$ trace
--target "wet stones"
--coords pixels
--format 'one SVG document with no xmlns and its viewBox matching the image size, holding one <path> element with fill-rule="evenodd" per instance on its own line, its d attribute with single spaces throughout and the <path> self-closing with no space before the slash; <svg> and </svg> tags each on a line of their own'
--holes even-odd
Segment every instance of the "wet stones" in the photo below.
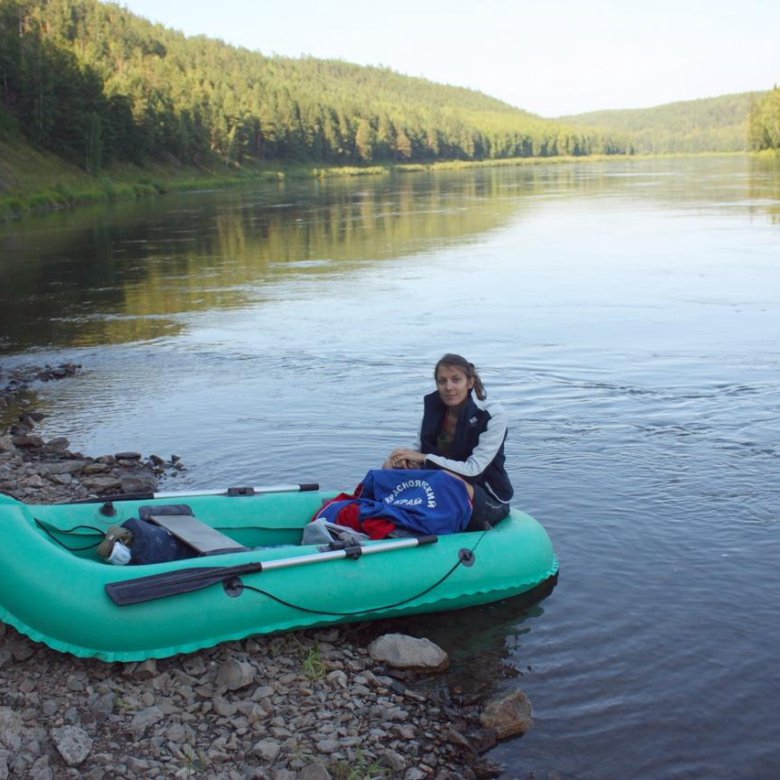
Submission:
<svg viewBox="0 0 780 780">
<path fill-rule="evenodd" d="M 480 717 L 483 726 L 495 730 L 497 739 L 502 740 L 525 733 L 533 727 L 532 706 L 527 696 L 520 690 L 516 690 L 488 702 Z"/>
<path fill-rule="evenodd" d="M 61 437 L 45 442 L 42 437 L 31 433 L 14 435 L 0 432 L 0 491 L 21 500 L 30 500 L 34 495 L 37 502 L 54 502 L 93 497 L 97 498 L 109 494 L 151 493 L 156 491 L 160 477 L 170 473 L 177 473 L 184 470 L 180 460 L 176 455 L 167 461 L 155 455 L 145 459 L 139 453 L 119 453 L 120 457 L 109 455 L 94 458 L 71 452 L 67 438 Z"/>
</svg>

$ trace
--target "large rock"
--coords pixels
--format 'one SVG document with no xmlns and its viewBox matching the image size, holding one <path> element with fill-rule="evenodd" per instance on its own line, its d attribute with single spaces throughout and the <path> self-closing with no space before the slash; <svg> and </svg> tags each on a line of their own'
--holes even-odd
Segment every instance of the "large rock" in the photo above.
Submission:
<svg viewBox="0 0 780 780">
<path fill-rule="evenodd" d="M 37 449 L 44 446 L 44 442 L 42 438 L 36 435 L 22 434 L 18 435 L 13 435 L 11 441 L 17 448 L 28 449 Z"/>
<path fill-rule="evenodd" d="M 89 489 L 93 490 L 98 493 L 113 491 L 121 489 L 122 485 L 120 479 L 114 476 L 91 476 L 83 480 L 83 484 Z"/>
<path fill-rule="evenodd" d="M 77 766 L 84 762 L 92 749 L 92 740 L 84 730 L 77 726 L 67 725 L 60 728 L 52 729 L 51 736 L 58 751 L 68 766 Z"/>
<path fill-rule="evenodd" d="M 12 709 L 8 707 L 0 707 L 0 743 L 11 751 L 15 751 L 19 749 L 22 743 L 23 722 L 21 716 Z"/>
<path fill-rule="evenodd" d="M 504 739 L 525 733 L 533 727 L 532 708 L 530 700 L 522 691 L 518 690 L 492 700 L 486 705 L 480 717 L 483 726 L 495 730 L 498 739 Z"/>
<path fill-rule="evenodd" d="M 417 638 L 400 634 L 385 634 L 372 642 L 369 646 L 369 653 L 373 659 L 395 668 L 436 671 L 442 671 L 449 666 L 449 658 L 445 651 L 429 640 L 424 638 Z"/>
<path fill-rule="evenodd" d="M 157 488 L 157 478 L 152 469 L 143 468 L 122 468 L 117 470 L 117 475 L 120 481 L 122 492 L 127 494 L 142 493 L 149 493 L 154 492 Z"/>
<path fill-rule="evenodd" d="M 252 665 L 245 661 L 241 661 L 235 658 L 229 658 L 219 669 L 216 682 L 219 690 L 235 691 L 245 687 L 253 683 L 255 679 L 255 671 Z"/>
<path fill-rule="evenodd" d="M 47 463 L 40 464 L 38 468 L 41 473 L 52 476 L 66 474 L 74 474 L 82 471 L 87 464 L 87 461 L 74 459 L 75 460 L 63 460 Z"/>
</svg>

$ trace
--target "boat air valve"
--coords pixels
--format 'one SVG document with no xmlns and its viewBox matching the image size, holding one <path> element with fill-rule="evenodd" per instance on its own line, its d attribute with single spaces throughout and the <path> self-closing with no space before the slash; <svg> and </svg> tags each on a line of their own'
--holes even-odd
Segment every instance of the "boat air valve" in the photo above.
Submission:
<svg viewBox="0 0 780 780">
<path fill-rule="evenodd" d="M 475 562 L 476 558 L 472 550 L 465 548 L 461 548 L 458 553 L 459 562 L 465 566 L 468 567 L 472 566 Z"/>
<path fill-rule="evenodd" d="M 112 501 L 107 501 L 100 507 L 99 512 L 103 515 L 107 517 L 112 517 L 116 515 L 116 510 L 114 506 Z"/>
<path fill-rule="evenodd" d="M 238 577 L 231 577 L 224 580 L 222 585 L 227 596 L 234 598 L 240 596 L 242 593 L 244 588 L 242 580 Z"/>
</svg>

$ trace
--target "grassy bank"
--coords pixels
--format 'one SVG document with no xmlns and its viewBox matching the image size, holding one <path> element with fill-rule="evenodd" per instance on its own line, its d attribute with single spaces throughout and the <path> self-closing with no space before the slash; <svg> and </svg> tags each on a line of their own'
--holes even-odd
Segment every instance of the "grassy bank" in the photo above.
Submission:
<svg viewBox="0 0 780 780">
<path fill-rule="evenodd" d="M 102 202 L 154 196 L 171 191 L 232 186 L 249 182 L 318 177 L 386 174 L 389 169 L 381 166 L 363 167 L 333 167 L 309 165 L 252 165 L 241 167 L 187 167 L 174 164 L 154 163 L 143 167 L 124 165 L 112 167 L 98 176 L 93 176 L 53 155 L 41 152 L 20 141 L 0 140 L 0 222 L 30 214 Z"/>
<path fill-rule="evenodd" d="M 0 140 L 0 223 L 29 214 L 96 203 L 156 196 L 170 191 L 232 186 L 249 182 L 339 176 L 386 175 L 393 171 L 402 173 L 435 170 L 455 170 L 473 168 L 627 160 L 626 156 L 606 156 L 539 158 L 519 158 L 503 160 L 438 162 L 431 164 L 403 164 L 392 166 L 347 167 L 295 164 L 281 166 L 254 164 L 238 168 L 216 165 L 212 167 L 186 167 L 175 164 L 154 163 L 144 167 L 124 165 L 111 168 L 99 176 L 93 176 L 53 155 L 41 152 L 19 140 Z"/>
</svg>

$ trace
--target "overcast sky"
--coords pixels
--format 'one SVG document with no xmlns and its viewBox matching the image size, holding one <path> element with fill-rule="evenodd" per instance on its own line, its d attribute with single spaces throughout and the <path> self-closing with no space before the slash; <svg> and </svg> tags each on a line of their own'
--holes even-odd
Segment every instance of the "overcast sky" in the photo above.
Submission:
<svg viewBox="0 0 780 780">
<path fill-rule="evenodd" d="M 267 54 L 341 59 L 359 64 L 387 66 L 400 73 L 479 90 L 546 118 L 598 109 L 647 107 L 677 101 L 771 88 L 780 82 L 780 0 L 441 0 L 216 0 L 124 0 L 120 5 L 141 16 L 190 35 L 202 34 Z"/>
</svg>

